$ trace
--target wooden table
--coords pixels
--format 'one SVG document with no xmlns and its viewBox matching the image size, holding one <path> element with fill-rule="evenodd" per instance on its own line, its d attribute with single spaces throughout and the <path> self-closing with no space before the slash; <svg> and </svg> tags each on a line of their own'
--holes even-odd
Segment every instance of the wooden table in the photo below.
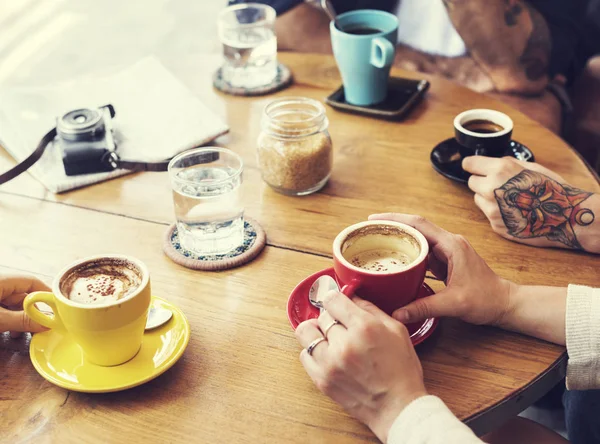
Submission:
<svg viewBox="0 0 600 444">
<path fill-rule="evenodd" d="M 217 141 L 241 154 L 246 164 L 244 189 L 247 214 L 261 222 L 268 234 L 268 246 L 258 259 L 243 268 L 217 273 L 196 272 L 174 265 L 161 251 L 163 234 L 174 216 L 167 173 L 140 173 L 62 195 L 52 195 L 27 174 L 0 188 L 0 272 L 30 272 L 49 281 L 64 264 L 85 256 L 112 252 L 132 255 L 146 262 L 151 271 L 154 293 L 179 305 L 190 320 L 193 335 L 184 356 L 171 370 L 148 384 L 120 393 L 97 395 L 71 393 L 47 383 L 34 370 L 28 358 L 28 342 L 3 336 L 0 345 L 0 441 L 73 442 L 335 442 L 377 441 L 369 431 L 316 390 L 298 360 L 300 348 L 287 321 L 285 307 L 290 290 L 307 275 L 329 266 L 331 242 L 341 229 L 379 211 L 395 211 L 421 214 L 448 230 L 468 236 L 474 246 L 499 274 L 521 283 L 567 286 L 570 282 L 600 286 L 600 258 L 562 250 L 538 249 L 511 243 L 497 236 L 474 204 L 469 190 L 438 175 L 430 166 L 429 153 L 437 142 L 452 135 L 452 117 L 467 108 L 486 107 L 508 112 L 515 122 L 514 138 L 534 149 L 538 161 L 563 175 L 573 185 L 599 192 L 598 182 L 567 144 L 539 125 L 505 105 L 435 77 L 426 99 L 405 122 L 395 123 L 360 117 L 327 109 L 335 151 L 334 173 L 328 186 L 316 195 L 294 199 L 274 193 L 261 180 L 254 156 L 262 108 L 274 97 L 246 98 L 224 96 L 210 89 L 208 72 L 189 87 L 230 123 L 231 133 Z M 418 348 L 429 392 L 439 396 L 478 433 L 485 433 L 536 400 L 564 375 L 565 353 L 562 347 L 519 335 L 444 319 L 435 335 Z M 295 86 L 276 95 L 294 95 L 322 99 L 340 83 L 337 71 L 330 57 L 282 54 L 281 58 L 295 73 Z M 3 151 L 0 157 L 1 171 L 14 163 Z M 439 290 L 442 284 L 431 280 L 431 286 Z"/>
</svg>

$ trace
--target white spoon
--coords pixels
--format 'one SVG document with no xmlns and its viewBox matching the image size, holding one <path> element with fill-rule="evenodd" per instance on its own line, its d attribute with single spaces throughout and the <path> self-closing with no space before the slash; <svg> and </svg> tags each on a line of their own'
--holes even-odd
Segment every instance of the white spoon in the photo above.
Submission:
<svg viewBox="0 0 600 444">
<path fill-rule="evenodd" d="M 331 276 L 327 275 L 323 275 L 316 279 L 312 285 L 309 291 L 309 299 L 310 303 L 321 311 L 325 310 L 324 309 L 323 304 L 323 299 L 328 292 L 332 290 L 339 291 L 339 287 L 336 282 Z"/>
<path fill-rule="evenodd" d="M 329 0 L 321 0 L 320 4 L 321 4 L 322 9 L 326 12 L 329 17 L 335 24 L 335 26 L 338 30 L 343 31 L 337 19 L 337 14 L 333 6 Z"/>
<path fill-rule="evenodd" d="M 171 311 L 160 306 L 152 305 L 149 310 L 148 315 L 147 322 L 144 330 L 151 330 L 163 325 L 171 319 L 172 315 Z"/>
</svg>

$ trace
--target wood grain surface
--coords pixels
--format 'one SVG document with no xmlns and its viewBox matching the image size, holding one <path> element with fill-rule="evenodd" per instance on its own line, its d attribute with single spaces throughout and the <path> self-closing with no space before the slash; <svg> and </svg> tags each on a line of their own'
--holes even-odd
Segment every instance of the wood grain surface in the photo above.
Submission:
<svg viewBox="0 0 600 444">
<path fill-rule="evenodd" d="M 231 133 L 217 142 L 240 153 L 245 160 L 244 199 L 248 215 L 260 221 L 267 233 L 269 247 L 252 263 L 241 268 L 214 274 L 188 270 L 169 261 L 161 251 L 162 235 L 174 217 L 167 173 L 138 173 L 62 195 L 52 195 L 27 174 L 0 188 L 0 273 L 33 273 L 48 281 L 67 263 L 91 254 L 118 253 L 139 257 L 150 268 L 154 293 L 180 306 L 191 323 L 192 337 L 182 360 L 157 380 L 125 392 L 102 395 L 73 394 L 45 382 L 30 365 L 27 339 L 11 340 L 4 334 L 0 343 L 0 442 L 249 442 L 347 443 L 377 441 L 372 434 L 316 390 L 298 362 L 299 347 L 287 320 L 285 308 L 289 293 L 304 276 L 330 266 L 331 241 L 341 229 L 379 211 L 396 211 L 420 214 L 449 230 L 465 235 L 498 273 L 520 283 L 560 285 L 572 282 L 600 287 L 599 257 L 560 250 L 538 249 L 509 242 L 495 235 L 473 202 L 469 189 L 439 176 L 430 166 L 429 155 L 435 143 L 452 136 L 452 118 L 466 108 L 487 107 L 508 112 L 515 122 L 514 138 L 532 148 L 539 162 L 557 171 L 574 185 L 597 192 L 600 187 L 576 154 L 558 137 L 509 107 L 437 78 L 423 103 L 403 122 L 380 121 L 327 109 L 335 153 L 334 173 L 327 188 L 315 195 L 298 199 L 279 195 L 262 183 L 255 159 L 256 141 L 262 109 L 274 96 L 251 99 L 225 96 L 210 89 L 206 82 L 188 86 L 230 123 Z M 444 319 L 435 335 L 418 348 L 428 389 L 440 397 L 478 432 L 483 434 L 542 395 L 564 372 L 564 349 L 545 342 L 491 328 L 472 326 Z M 321 100 L 340 84 L 333 58 L 322 56 L 282 54 L 280 58 L 294 70 L 295 86 L 277 94 L 312 97 Z M 0 171 L 15 163 L 4 152 L 0 156 Z M 442 284 L 432 281 L 430 285 L 439 290 Z"/>
</svg>

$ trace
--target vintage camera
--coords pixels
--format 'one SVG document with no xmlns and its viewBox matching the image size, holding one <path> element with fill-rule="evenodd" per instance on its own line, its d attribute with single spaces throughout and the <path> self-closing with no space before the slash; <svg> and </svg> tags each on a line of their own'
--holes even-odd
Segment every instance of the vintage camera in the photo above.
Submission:
<svg viewBox="0 0 600 444">
<path fill-rule="evenodd" d="M 62 156 L 65 173 L 69 176 L 92 173 L 107 172 L 117 168 L 119 159 L 116 153 L 116 145 L 113 133 L 112 118 L 116 115 L 113 105 L 107 105 L 96 109 L 79 109 L 68 112 L 57 120 L 56 133 L 56 140 L 62 151 Z"/>
</svg>

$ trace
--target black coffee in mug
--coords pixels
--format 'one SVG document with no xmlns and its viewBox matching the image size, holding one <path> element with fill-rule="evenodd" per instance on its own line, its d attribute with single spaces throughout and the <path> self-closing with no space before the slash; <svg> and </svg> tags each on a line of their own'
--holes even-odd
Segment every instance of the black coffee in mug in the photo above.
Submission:
<svg viewBox="0 0 600 444">
<path fill-rule="evenodd" d="M 483 119 L 475 119 L 466 122 L 461 125 L 465 128 L 470 131 L 483 134 L 489 134 L 498 132 L 504 130 L 504 127 L 492 121 Z"/>
<path fill-rule="evenodd" d="M 343 29 L 343 32 L 350 34 L 359 35 L 366 35 L 377 34 L 383 31 L 381 31 L 381 30 L 364 26 L 359 26 L 347 29 Z"/>
<path fill-rule="evenodd" d="M 462 158 L 473 155 L 481 155 L 495 157 L 501 157 L 505 155 L 510 148 L 510 144 L 512 135 L 513 123 L 509 116 L 498 111 L 486 109 L 472 109 L 459 114 L 454 120 L 455 137 L 459 145 L 459 150 Z"/>
</svg>

